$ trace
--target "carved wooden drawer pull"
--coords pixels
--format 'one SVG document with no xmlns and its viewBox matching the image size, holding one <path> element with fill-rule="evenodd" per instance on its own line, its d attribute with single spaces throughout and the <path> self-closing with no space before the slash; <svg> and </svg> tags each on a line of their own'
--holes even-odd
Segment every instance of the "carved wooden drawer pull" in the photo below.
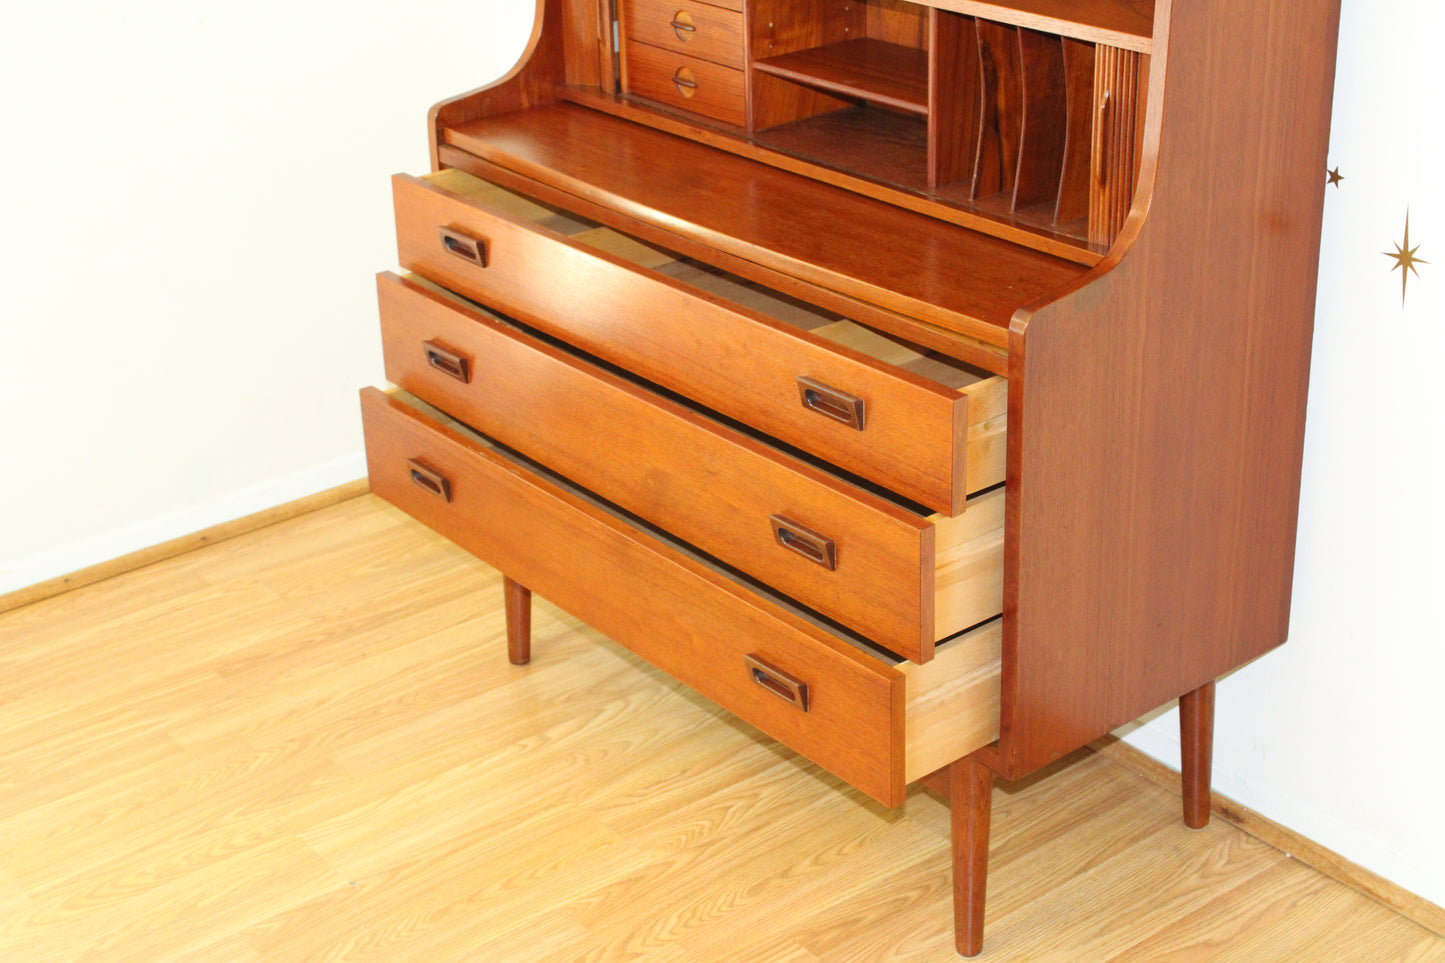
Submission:
<svg viewBox="0 0 1445 963">
<path fill-rule="evenodd" d="M 811 377 L 800 376 L 796 379 L 802 405 L 810 410 L 860 431 L 864 430 L 866 413 L 864 400 L 855 396 L 832 387 Z"/>
<path fill-rule="evenodd" d="M 446 502 L 450 503 L 452 499 L 452 488 L 449 479 L 419 459 L 408 459 L 407 464 L 413 483 Z"/>
<path fill-rule="evenodd" d="M 809 707 L 809 688 L 808 684 L 760 659 L 755 655 L 744 655 L 744 660 L 755 683 L 785 701 L 797 707 L 800 711 L 807 712 Z"/>
<path fill-rule="evenodd" d="M 443 249 L 454 256 L 480 267 L 486 267 L 488 262 L 487 242 L 483 239 L 477 238 L 455 229 L 447 227 L 438 227 L 438 233 Z"/>
<path fill-rule="evenodd" d="M 465 384 L 470 383 L 470 359 L 466 356 L 447 348 L 439 342 L 430 340 L 422 343 L 428 366 Z"/>
<path fill-rule="evenodd" d="M 837 558 L 836 545 L 834 541 L 781 515 L 771 515 L 770 520 L 775 538 L 778 544 L 802 556 L 831 571 L 837 569 Z"/>
</svg>

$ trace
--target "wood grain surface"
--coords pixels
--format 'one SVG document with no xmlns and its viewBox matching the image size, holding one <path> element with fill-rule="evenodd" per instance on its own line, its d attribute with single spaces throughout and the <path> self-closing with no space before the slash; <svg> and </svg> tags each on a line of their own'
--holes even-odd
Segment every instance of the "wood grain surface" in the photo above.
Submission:
<svg viewBox="0 0 1445 963">
<path fill-rule="evenodd" d="M 878 496 L 685 406 L 531 337 L 516 328 L 461 307 L 394 276 L 379 278 L 387 379 L 439 407 L 471 427 L 519 451 L 584 488 L 767 583 L 783 593 L 918 662 L 931 658 L 934 641 L 999 613 L 996 608 L 967 623 L 952 620 L 935 628 L 935 569 L 939 553 L 956 547 L 938 543 L 929 518 Z M 830 539 L 837 550 L 831 568 L 778 544 L 769 520 L 776 514 Z M 429 366 L 422 345 L 431 336 L 469 359 L 474 378 L 468 385 Z M 993 560 L 1001 583 L 1002 552 Z M 1002 513 L 995 526 L 1001 543 Z"/>
<path fill-rule="evenodd" d="M 627 92 L 667 105 L 674 109 L 697 113 L 737 127 L 746 125 L 746 104 L 743 71 L 681 53 L 629 40 L 625 45 L 624 75 Z"/>
<path fill-rule="evenodd" d="M 754 70 L 848 97 L 890 106 L 908 113 L 927 115 L 929 110 L 928 93 L 928 51 L 865 37 L 761 59 L 752 64 Z"/>
<path fill-rule="evenodd" d="M 571 963 L 575 961 L 948 963 L 954 961 L 947 810 L 937 797 L 915 788 L 899 811 L 885 810 L 538 599 L 531 667 L 508 664 L 500 575 L 380 500 L 367 495 L 0 615 L 0 959 L 38 963 L 315 963 L 345 960 L 391 963 Z M 1179 824 L 1177 795 L 1102 757 L 1084 753 L 1037 779 L 994 789 L 986 960 L 1046 963 L 1177 961 L 1443 963 L 1445 941 L 1220 820 L 1198 833 Z"/>
<path fill-rule="evenodd" d="M 561 104 L 476 120 L 446 130 L 447 141 L 488 161 L 582 197 L 603 198 L 610 209 L 656 224 L 809 282 L 989 343 L 1003 344 L 1013 311 L 1038 297 L 1060 289 L 1082 273 L 1078 265 L 903 210 L 667 134 L 622 122 L 596 111 Z"/>
<path fill-rule="evenodd" d="M 498 191 L 488 190 L 478 199 L 459 193 L 488 187 L 457 171 L 434 183 L 401 175 L 393 179 L 400 258 L 404 267 L 637 374 L 936 509 L 950 513 L 960 511 L 969 485 L 966 451 L 974 413 L 959 391 L 875 360 L 748 307 L 662 274 L 607 251 L 492 207 Z M 802 406 L 796 379 L 809 376 L 864 400 L 869 412 L 862 432 Z M 488 241 L 489 264 L 481 269 L 446 252 L 437 238 L 440 225 L 461 230 Z M 991 403 L 977 408 L 978 423 L 1002 413 Z"/>
<path fill-rule="evenodd" d="M 1069 295 L 1020 313 L 1013 326 L 1010 383 L 1003 762 L 1009 775 L 1024 773 L 1282 644 L 1287 634 L 1323 193 L 1318 183 L 1327 148 L 1339 0 L 1290 3 L 1287 25 L 1272 5 L 1237 0 L 1197 3 L 1159 1 L 1155 13 L 1167 50 L 1154 46 L 1141 194 L 1113 255 Z"/>
<path fill-rule="evenodd" d="M 690 0 L 674 3 L 667 0 L 624 0 L 617 6 L 621 36 L 627 40 L 638 41 L 739 70 L 745 68 L 745 48 L 742 11 L 728 11 L 716 5 Z"/>
<path fill-rule="evenodd" d="M 361 397 L 372 491 L 503 571 L 516 582 L 585 619 L 680 681 L 812 758 L 881 801 L 897 803 L 904 787 L 904 694 L 901 674 L 887 663 L 791 609 L 769 601 L 707 563 L 655 538 L 612 511 L 556 484 L 397 399 L 366 388 Z M 751 675 L 744 659 L 751 655 L 809 684 L 813 695 L 805 710 L 778 697 Z M 407 464 L 419 458 L 452 481 L 452 499 L 444 502 L 411 482 Z"/>
</svg>

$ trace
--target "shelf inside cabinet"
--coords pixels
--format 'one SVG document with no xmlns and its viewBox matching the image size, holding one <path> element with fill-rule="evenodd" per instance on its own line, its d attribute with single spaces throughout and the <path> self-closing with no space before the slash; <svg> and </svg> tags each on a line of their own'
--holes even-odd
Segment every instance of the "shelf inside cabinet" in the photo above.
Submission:
<svg viewBox="0 0 1445 963">
<path fill-rule="evenodd" d="M 1155 0 L 1008 0 L 1004 2 L 988 2 L 984 0 L 919 0 L 929 6 L 994 21 L 1051 33 L 1062 37 L 1102 44 L 1147 54 L 1151 51 Z"/>
<path fill-rule="evenodd" d="M 928 51 L 869 38 L 858 38 L 758 60 L 753 65 L 755 70 L 831 93 L 922 115 L 928 113 Z"/>
<path fill-rule="evenodd" d="M 755 142 L 768 148 L 921 194 L 927 191 L 927 134 L 924 122 L 918 117 L 858 105 L 768 128 L 754 135 Z"/>
</svg>

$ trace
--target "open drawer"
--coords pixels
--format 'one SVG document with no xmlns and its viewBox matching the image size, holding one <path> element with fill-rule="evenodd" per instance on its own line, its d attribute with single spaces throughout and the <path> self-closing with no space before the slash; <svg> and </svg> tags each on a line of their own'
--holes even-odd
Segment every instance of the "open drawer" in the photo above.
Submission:
<svg viewBox="0 0 1445 963">
<path fill-rule="evenodd" d="M 404 267 L 510 316 L 945 515 L 961 512 L 966 496 L 1004 480 L 1006 380 L 959 361 L 934 355 L 809 305 L 641 242 L 455 170 L 446 170 L 423 179 L 400 175 L 393 179 L 400 260 Z"/>
<path fill-rule="evenodd" d="M 997 619 L 939 645 L 936 659 L 924 666 L 898 660 L 860 640 L 826 626 L 630 517 L 409 397 L 364 389 L 362 403 L 370 481 L 375 493 L 722 706 L 887 805 L 901 804 L 905 785 L 991 742 L 997 736 L 1000 632 Z"/>
<path fill-rule="evenodd" d="M 936 641 L 997 615 L 1002 610 L 1003 486 L 970 497 L 967 512 L 948 517 L 851 481 L 770 444 L 768 439 L 722 421 L 522 329 L 420 278 L 384 274 L 377 278 L 387 379 L 565 477 L 884 647 L 920 663 L 932 658 Z"/>
</svg>

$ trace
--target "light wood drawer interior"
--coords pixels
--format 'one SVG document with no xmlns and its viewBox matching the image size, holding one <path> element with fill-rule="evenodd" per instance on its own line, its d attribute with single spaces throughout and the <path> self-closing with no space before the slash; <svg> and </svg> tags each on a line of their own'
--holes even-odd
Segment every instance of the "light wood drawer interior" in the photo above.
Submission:
<svg viewBox="0 0 1445 963">
<path fill-rule="evenodd" d="M 620 0 L 619 13 L 622 37 L 741 71 L 745 64 L 742 13 L 691 0 Z"/>
<path fill-rule="evenodd" d="M 677 52 L 629 40 L 624 43 L 624 90 L 631 94 L 740 127 L 746 125 L 746 107 L 743 71 Z"/>
<path fill-rule="evenodd" d="M 1007 380 L 888 336 L 824 310 L 549 207 L 459 171 L 446 170 L 422 180 L 399 175 L 394 181 L 400 257 L 404 267 L 851 472 L 945 515 L 962 511 L 966 496 L 1004 480 Z M 477 259 L 451 251 L 446 234 L 471 238 L 484 253 Z"/>
<path fill-rule="evenodd" d="M 864 487 L 769 444 L 767 439 L 723 422 L 533 334 L 420 278 L 384 274 L 377 278 L 387 379 L 581 485 L 887 648 L 917 662 L 932 659 L 935 641 L 999 614 L 1002 607 L 1003 488 L 997 487 L 974 496 L 962 516 L 941 516 L 869 486 Z"/>
<path fill-rule="evenodd" d="M 461 425 L 409 396 L 366 389 L 361 394 L 372 491 L 729 710 L 888 805 L 900 804 L 906 784 L 997 738 L 999 634 L 996 620 L 943 643 L 932 663 L 921 666 L 901 662 L 863 641 L 816 622 L 810 616 Z"/>
</svg>

